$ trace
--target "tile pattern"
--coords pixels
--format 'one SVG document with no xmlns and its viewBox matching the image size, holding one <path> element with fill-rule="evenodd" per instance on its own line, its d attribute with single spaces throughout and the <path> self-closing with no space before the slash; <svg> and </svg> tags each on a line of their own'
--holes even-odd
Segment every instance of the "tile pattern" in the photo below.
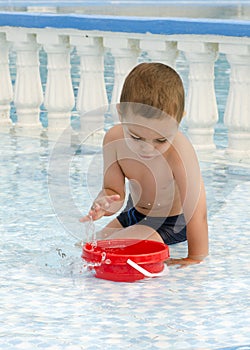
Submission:
<svg viewBox="0 0 250 350">
<path fill-rule="evenodd" d="M 249 245 L 250 223 L 249 217 L 250 197 L 250 179 L 247 169 L 241 172 L 237 168 L 207 164 L 203 163 L 203 170 L 207 187 L 209 210 L 210 244 L 210 256 L 202 264 L 184 269 L 170 268 L 168 276 L 131 283 L 119 283 L 97 279 L 87 271 L 80 258 L 80 250 L 74 246 L 76 240 L 57 219 L 50 202 L 47 184 L 47 171 L 49 151 L 49 145 L 37 140 L 19 138 L 3 135 L 0 140 L 2 152 L 0 163 L 1 171 L 0 183 L 1 191 L 0 262 L 0 349 L 7 350 L 31 349 L 64 350 L 113 350 L 136 349 L 210 350 L 214 349 L 250 350 L 250 337 L 249 328 L 250 320 Z M 72 195 L 77 203 L 82 203 L 82 198 L 85 198 L 83 210 L 87 210 L 90 200 L 86 194 L 86 187 L 82 186 L 84 174 L 80 174 L 76 159 L 71 175 Z M 186 243 L 171 247 L 171 256 L 176 257 L 184 256 L 186 252 Z"/>
</svg>

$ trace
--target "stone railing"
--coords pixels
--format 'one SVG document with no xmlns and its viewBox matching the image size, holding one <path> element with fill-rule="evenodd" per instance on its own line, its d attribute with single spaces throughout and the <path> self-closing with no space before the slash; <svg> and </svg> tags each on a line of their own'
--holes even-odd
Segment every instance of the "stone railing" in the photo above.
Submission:
<svg viewBox="0 0 250 350">
<path fill-rule="evenodd" d="M 114 58 L 114 84 L 111 105 L 118 101 L 122 83 L 129 70 L 135 65 L 141 52 L 146 52 L 150 60 L 159 61 L 174 66 L 179 51 L 183 52 L 189 63 L 189 82 L 186 106 L 186 122 L 189 135 L 197 150 L 210 152 L 215 149 L 214 138 L 214 129 L 218 119 L 218 112 L 214 86 L 214 65 L 219 53 L 225 53 L 231 69 L 227 103 L 224 113 L 224 122 L 228 130 L 228 145 L 225 154 L 235 160 L 247 162 L 250 156 L 250 23 L 246 21 L 178 19 L 133 17 L 40 14 L 36 13 L 6 13 L 0 13 L 0 128 L 14 127 L 10 115 L 10 104 L 14 103 L 17 116 L 15 130 L 28 130 L 35 134 L 43 129 L 40 120 L 40 107 L 43 103 L 48 115 L 48 135 L 56 134 L 70 127 L 72 109 L 76 106 L 79 116 L 108 104 L 107 94 L 104 77 L 104 54 L 109 50 Z M 80 59 L 80 79 L 78 92 L 75 98 L 72 83 L 70 55 L 73 48 Z M 47 53 L 47 76 L 45 90 L 42 87 L 39 65 L 39 52 L 42 48 Z M 16 53 L 16 76 L 14 88 L 11 80 L 9 62 L 9 48 Z M 82 118 L 83 122 L 82 128 L 89 129 L 90 118 L 86 119 Z M 103 121 L 97 121 L 94 115 L 92 122 L 101 126 Z"/>
</svg>

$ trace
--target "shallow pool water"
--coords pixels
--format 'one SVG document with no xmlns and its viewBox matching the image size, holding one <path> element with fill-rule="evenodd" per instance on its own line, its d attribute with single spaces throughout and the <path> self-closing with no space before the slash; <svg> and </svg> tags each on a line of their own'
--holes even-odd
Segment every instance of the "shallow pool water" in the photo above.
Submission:
<svg viewBox="0 0 250 350">
<path fill-rule="evenodd" d="M 227 348 L 250 349 L 249 325 L 250 321 L 249 309 L 250 291 L 249 271 L 250 197 L 250 179 L 249 168 L 226 164 L 215 156 L 213 162 L 200 162 L 207 190 L 210 239 L 210 256 L 202 264 L 184 269 L 170 268 L 168 276 L 131 283 L 119 283 L 98 279 L 88 272 L 81 260 L 81 250 L 74 245 L 80 235 L 84 235 L 84 226 L 78 222 L 79 216 L 87 211 L 94 195 L 98 189 L 98 176 L 92 178 L 95 161 L 99 153 L 85 154 L 73 149 L 68 182 L 58 174 L 52 186 L 50 156 L 53 145 L 44 139 L 22 137 L 11 134 L 1 134 L 0 181 L 1 196 L 0 253 L 0 325 L 0 349 L 61 349 L 108 350 L 141 349 L 206 350 Z M 186 255 L 186 242 L 169 248 L 172 258 Z M 58 215 L 58 210 L 66 208 L 73 203 L 74 207 L 68 215 Z M 62 194 L 60 208 L 53 202 L 58 192 Z M 63 196 L 70 190 L 70 199 Z M 105 218 L 99 225 L 105 224 Z"/>
<path fill-rule="evenodd" d="M 100 147 L 90 148 L 83 146 L 59 147 L 55 153 L 54 143 L 42 138 L 21 137 L 13 133 L 0 133 L 0 191 L 1 195 L 0 236 L 0 349 L 13 350 L 20 349 L 83 350 L 122 350 L 126 349 L 175 350 L 250 349 L 249 325 L 250 321 L 249 308 L 250 292 L 249 268 L 250 196 L 250 167 L 228 163 L 222 155 L 227 143 L 227 134 L 222 122 L 228 90 L 229 67 L 224 55 L 220 55 L 215 67 L 215 86 L 220 119 L 216 126 L 215 141 L 218 150 L 206 161 L 201 161 L 201 170 L 206 184 L 210 238 L 210 255 L 204 263 L 184 269 L 170 268 L 169 274 L 161 278 L 149 279 L 133 283 L 118 283 L 95 278 L 86 268 L 81 259 L 81 249 L 74 244 L 86 236 L 86 228 L 78 220 L 88 209 L 101 184 L 101 160 Z M 110 100 L 114 77 L 112 56 L 105 56 L 105 81 Z M 75 93 L 79 84 L 79 58 L 72 52 L 72 75 Z M 177 61 L 177 67 L 187 88 L 188 65 L 181 54 Z M 170 256 L 181 257 L 186 255 L 186 243 L 170 247 Z M 41 70 L 43 87 L 46 79 L 46 56 L 41 51 Z M 11 55 L 11 71 L 13 84 L 15 79 L 15 55 Z M 78 128 L 77 112 L 73 111 L 72 123 Z M 42 110 L 41 119 L 43 126 L 47 126 L 46 113 Z M 96 224 L 97 229 L 103 226 L 109 219 L 105 218 Z M 12 104 L 11 118 L 16 121 L 15 110 Z"/>
</svg>

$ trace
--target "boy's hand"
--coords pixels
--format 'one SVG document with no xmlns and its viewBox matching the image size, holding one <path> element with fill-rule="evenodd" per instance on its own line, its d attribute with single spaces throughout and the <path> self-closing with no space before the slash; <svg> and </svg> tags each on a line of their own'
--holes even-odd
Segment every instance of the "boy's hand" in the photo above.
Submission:
<svg viewBox="0 0 250 350">
<path fill-rule="evenodd" d="M 97 220 L 104 216 L 107 211 L 109 211 L 111 205 L 114 201 L 118 201 L 120 199 L 120 195 L 116 195 L 104 196 L 96 199 L 93 203 L 88 214 L 82 218 L 81 217 L 80 222 L 85 222 L 90 220 L 90 218 L 91 216 L 93 220 Z"/>
<path fill-rule="evenodd" d="M 183 258 L 177 259 L 169 258 L 166 262 L 166 263 L 168 266 L 175 265 L 179 265 L 178 268 L 183 268 L 188 266 L 189 265 L 198 264 L 202 262 L 202 260 L 197 260 L 187 257 L 188 258 Z"/>
</svg>

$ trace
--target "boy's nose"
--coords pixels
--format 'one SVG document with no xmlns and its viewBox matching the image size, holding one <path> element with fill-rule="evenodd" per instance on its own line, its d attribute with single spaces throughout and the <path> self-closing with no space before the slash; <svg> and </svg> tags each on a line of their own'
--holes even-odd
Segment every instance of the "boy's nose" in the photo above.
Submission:
<svg viewBox="0 0 250 350">
<path fill-rule="evenodd" d="M 146 152 L 150 152 L 154 150 L 154 148 L 153 144 L 152 144 L 148 142 L 143 142 L 142 145 L 142 150 Z"/>
</svg>

